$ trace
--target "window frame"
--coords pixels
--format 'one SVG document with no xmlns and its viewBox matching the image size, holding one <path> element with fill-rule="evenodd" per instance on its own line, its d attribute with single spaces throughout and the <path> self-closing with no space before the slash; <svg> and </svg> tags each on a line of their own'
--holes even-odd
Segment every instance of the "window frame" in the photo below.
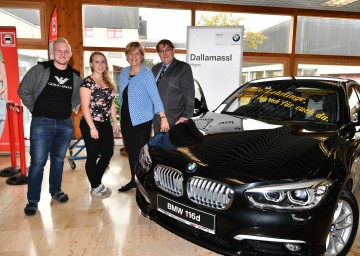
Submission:
<svg viewBox="0 0 360 256">
<path fill-rule="evenodd" d="M 110 39 L 114 39 L 123 38 L 123 32 L 121 28 L 107 28 L 107 38 Z"/>
<path fill-rule="evenodd" d="M 279 64 L 283 65 L 283 76 L 289 76 L 290 72 L 290 62 L 289 58 L 283 57 L 278 57 L 280 58 L 274 57 L 267 57 L 249 56 L 245 56 L 244 54 L 243 59 L 243 63 L 249 62 L 252 63 L 262 63 L 271 64 L 271 63 L 275 64 Z"/>
<path fill-rule="evenodd" d="M 28 45 L 47 45 L 48 39 L 48 32 L 45 20 L 45 17 L 46 3 L 36 2 L 17 2 L 5 1 L 1 1 L 0 4 L 0 8 L 5 8 L 26 9 L 34 9 L 39 10 L 40 14 L 40 33 L 41 37 L 39 38 L 17 38 L 18 42 L 19 48 L 29 48 L 25 46 Z"/>
<path fill-rule="evenodd" d="M 298 57 L 294 59 L 295 68 L 294 70 L 295 76 L 297 76 L 299 67 L 299 65 L 303 64 L 305 65 L 309 64 L 316 65 L 324 65 L 343 66 L 353 66 L 360 67 L 360 64 L 356 59 L 352 60 L 345 57 L 341 58 L 340 59 L 339 55 L 337 60 L 333 59 L 329 59 L 324 56 L 324 58 L 310 58 Z"/>
<path fill-rule="evenodd" d="M 93 29 L 95 28 L 91 27 L 84 27 L 84 37 L 93 37 L 93 33 L 94 33 Z M 91 36 L 90 34 L 91 31 Z"/>
</svg>

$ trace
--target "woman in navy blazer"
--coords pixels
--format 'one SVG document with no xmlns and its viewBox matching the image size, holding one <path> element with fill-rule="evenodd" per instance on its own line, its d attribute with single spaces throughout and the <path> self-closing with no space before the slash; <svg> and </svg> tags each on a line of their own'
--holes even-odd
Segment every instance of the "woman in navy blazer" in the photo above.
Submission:
<svg viewBox="0 0 360 256">
<path fill-rule="evenodd" d="M 142 46 L 139 42 L 130 42 L 125 49 L 126 59 L 131 65 L 122 69 L 119 78 L 119 94 L 120 116 L 121 131 L 126 149 L 127 149 L 131 173 L 131 181 L 117 191 L 124 192 L 136 187 L 134 178 L 135 166 L 138 160 L 141 148 L 149 141 L 151 133 L 152 123 L 155 114 L 159 115 L 161 119 L 161 131 L 164 132 L 168 131 L 169 125 L 164 111 L 164 107 L 158 91 L 154 76 L 150 69 L 146 67 L 142 64 L 144 60 L 144 50 Z"/>
</svg>

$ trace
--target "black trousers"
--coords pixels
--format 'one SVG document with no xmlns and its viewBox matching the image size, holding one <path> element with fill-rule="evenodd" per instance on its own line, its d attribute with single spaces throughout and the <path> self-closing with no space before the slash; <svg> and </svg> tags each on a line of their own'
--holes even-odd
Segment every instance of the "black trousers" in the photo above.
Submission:
<svg viewBox="0 0 360 256">
<path fill-rule="evenodd" d="M 128 156 L 131 173 L 131 181 L 129 182 L 134 182 L 135 168 L 138 161 L 141 148 L 150 140 L 151 131 L 152 125 L 151 119 L 150 121 L 134 126 L 129 122 L 121 122 L 121 131 L 126 149 L 128 153 Z"/>
<path fill-rule="evenodd" d="M 109 163 L 113 155 L 114 151 L 114 136 L 112 127 L 110 122 L 94 122 L 99 134 L 99 138 L 95 139 L 91 138 L 90 132 L 90 128 L 83 117 L 80 122 L 80 127 L 83 139 L 84 140 L 87 154 L 86 163 L 85 165 L 86 173 L 92 188 L 98 187 L 102 182 L 102 178 Z"/>
</svg>

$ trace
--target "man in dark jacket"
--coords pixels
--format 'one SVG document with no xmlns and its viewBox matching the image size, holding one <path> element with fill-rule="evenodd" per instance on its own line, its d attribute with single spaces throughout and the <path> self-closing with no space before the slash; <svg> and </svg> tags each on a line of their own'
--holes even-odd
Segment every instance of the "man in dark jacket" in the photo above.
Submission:
<svg viewBox="0 0 360 256">
<path fill-rule="evenodd" d="M 156 48 L 162 62 L 156 65 L 151 69 L 156 79 L 160 96 L 164 105 L 166 118 L 167 118 L 170 128 L 176 124 L 187 120 L 192 117 L 194 112 L 195 96 L 194 81 L 191 66 L 187 63 L 174 58 L 175 51 L 173 43 L 170 40 L 164 39 L 157 43 Z M 153 120 L 154 133 L 157 134 L 160 130 L 160 118 L 157 114 Z"/>
<path fill-rule="evenodd" d="M 73 123 L 71 115 L 73 109 L 77 113 L 80 103 L 80 99 L 79 90 L 82 79 L 78 71 L 74 70 L 68 63 L 72 55 L 71 48 L 68 42 L 65 38 L 59 38 L 53 42 L 53 50 L 54 60 L 40 63 L 30 69 L 21 81 L 18 91 L 18 93 L 24 105 L 28 108 L 32 115 L 32 119 L 30 129 L 30 152 L 31 160 L 28 175 L 28 189 L 27 196 L 28 202 L 24 210 L 26 216 L 35 215 L 40 200 L 41 188 L 43 177 L 44 167 L 50 154 L 49 191 L 53 199 L 61 203 L 67 202 L 69 198 L 61 189 L 63 168 L 65 155 L 74 133 L 73 130 Z"/>
</svg>

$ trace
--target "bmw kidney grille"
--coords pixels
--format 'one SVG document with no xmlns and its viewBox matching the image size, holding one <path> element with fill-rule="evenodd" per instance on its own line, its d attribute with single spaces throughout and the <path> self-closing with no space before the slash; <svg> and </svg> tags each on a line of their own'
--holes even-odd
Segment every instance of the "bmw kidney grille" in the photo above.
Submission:
<svg viewBox="0 0 360 256">
<path fill-rule="evenodd" d="M 187 185 L 187 194 L 189 199 L 195 203 L 210 208 L 223 210 L 228 208 L 231 204 L 233 199 L 234 191 L 228 186 L 219 182 L 199 177 L 193 177 L 188 180 Z M 183 180 L 184 182 L 183 174 L 179 171 L 173 168 L 167 166 L 159 165 L 154 168 L 154 177 L 156 185 L 162 190 L 172 195 L 179 197 L 183 195 Z"/>
<path fill-rule="evenodd" d="M 199 177 L 193 177 L 188 180 L 187 185 L 187 193 L 190 200 L 196 203 L 210 208 L 219 209 L 226 209 L 230 206 L 233 199 L 234 192 L 231 188 L 224 184 L 212 180 L 206 179 Z"/>
<path fill-rule="evenodd" d="M 164 191 L 168 193 L 178 197 L 183 195 L 183 176 L 181 172 L 175 169 L 166 166 L 160 165 L 159 165 L 154 168 L 154 178 L 157 186 Z"/>
</svg>

